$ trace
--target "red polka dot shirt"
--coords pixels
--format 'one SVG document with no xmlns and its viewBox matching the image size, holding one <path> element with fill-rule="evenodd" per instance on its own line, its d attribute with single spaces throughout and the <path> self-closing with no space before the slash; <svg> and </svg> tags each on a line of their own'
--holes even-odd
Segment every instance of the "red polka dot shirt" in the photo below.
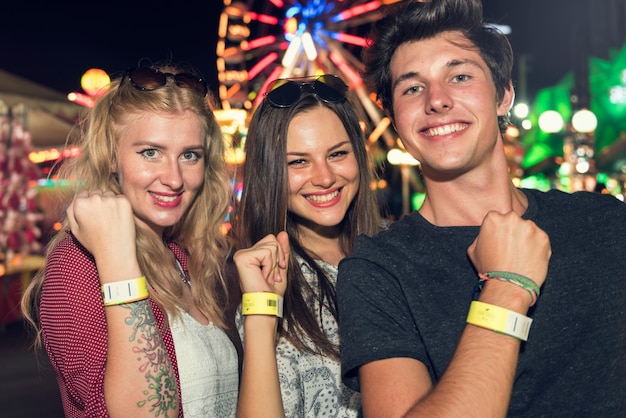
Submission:
<svg viewBox="0 0 626 418">
<path fill-rule="evenodd" d="M 51 363 L 55 370 L 66 417 L 108 417 L 104 397 L 104 377 L 107 354 L 107 329 L 100 285 L 94 258 L 74 237 L 69 236 L 60 242 L 49 255 L 46 266 L 44 283 L 40 305 L 40 319 L 44 344 Z M 179 394 L 180 383 L 173 340 L 169 328 L 162 331 L 162 337 L 175 372 Z M 183 269 L 187 272 L 187 255 L 183 249 L 174 244 L 169 244 L 170 248 L 181 263 Z M 150 300 L 157 323 L 161 330 L 164 325 L 164 315 L 154 302 Z M 179 411 L 179 417 L 183 417 L 183 407 Z"/>
</svg>

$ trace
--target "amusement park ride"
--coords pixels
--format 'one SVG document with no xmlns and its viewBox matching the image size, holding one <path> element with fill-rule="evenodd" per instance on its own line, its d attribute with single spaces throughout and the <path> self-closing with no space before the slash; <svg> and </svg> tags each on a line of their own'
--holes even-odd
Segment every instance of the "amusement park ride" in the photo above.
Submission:
<svg viewBox="0 0 626 418">
<path fill-rule="evenodd" d="M 383 16 L 387 9 L 408 0 L 223 0 L 223 9 L 218 25 L 217 67 L 221 108 L 218 112 L 227 138 L 231 135 L 231 151 L 233 161 L 244 159 L 240 147 L 245 139 L 245 123 L 263 97 L 270 82 L 277 78 L 312 76 L 327 73 L 339 75 L 350 87 L 350 98 L 360 116 L 368 141 L 368 149 L 374 161 L 399 165 L 402 173 L 403 213 L 407 213 L 406 193 L 408 181 L 418 193 L 422 187 L 416 170 L 410 168 L 417 163 L 413 158 L 394 163 L 387 153 L 402 151 L 402 146 L 388 119 L 376 101 L 375 95 L 366 88 L 360 75 L 364 65 L 359 58 L 373 24 Z M 569 154 L 578 155 L 584 148 L 576 147 L 568 153 L 568 132 L 558 133 L 553 147 L 539 129 L 535 114 L 533 131 L 520 123 L 524 133 L 514 125 L 504 134 L 505 146 L 512 176 L 517 185 L 523 185 L 523 177 L 543 166 L 565 168 L 572 165 L 567 159 Z M 598 149 L 600 157 L 608 153 L 614 179 L 626 177 L 626 155 L 623 137 L 615 133 L 622 131 L 622 125 L 614 129 L 604 120 L 596 134 L 612 129 L 607 135 L 609 145 Z M 551 181 L 542 187 L 558 187 L 572 191 L 586 187 L 557 183 L 565 177 L 573 178 L 571 174 Z M 590 170 L 581 170 L 581 177 L 594 178 L 596 173 L 591 163 Z M 593 163 L 593 153 L 587 152 L 583 157 L 574 159 Z M 586 144 L 593 144 L 594 132 L 584 134 Z M 615 194 L 622 194 L 620 181 L 615 181 Z M 563 108 L 570 106 L 569 88 Z M 599 63 L 594 66 L 605 68 L 609 63 Z M 622 75 L 620 84 L 626 84 L 626 77 Z M 598 145 L 603 144 L 603 139 L 597 136 Z M 599 117 L 606 113 L 596 108 Z M 625 107 L 611 106 L 612 111 Z M 623 51 L 619 56 L 626 56 L 626 45 Z"/>
<path fill-rule="evenodd" d="M 350 98 L 357 109 L 369 137 L 370 151 L 387 150 L 398 147 L 396 136 L 390 127 L 390 122 L 376 103 L 375 98 L 366 88 L 359 74 L 363 66 L 359 58 L 361 50 L 365 45 L 372 23 L 381 18 L 386 8 L 404 0 L 249 0 L 245 1 L 225 0 L 218 28 L 217 63 L 220 99 L 223 118 L 242 121 L 232 115 L 252 112 L 262 99 L 269 83 L 276 78 L 313 76 L 328 73 L 340 76 L 350 87 Z"/>
<path fill-rule="evenodd" d="M 368 153 L 385 175 L 377 187 L 391 194 L 392 184 L 402 182 L 402 215 L 418 206 L 424 191 L 416 161 L 405 152 L 389 119 L 378 104 L 374 93 L 368 90 L 361 77 L 364 65 L 359 58 L 373 26 L 391 8 L 409 0 L 223 0 L 217 32 L 216 61 L 218 83 L 216 116 L 222 127 L 226 144 L 226 160 L 235 167 L 246 158 L 243 152 L 249 119 L 263 98 L 270 83 L 275 79 L 312 76 L 330 73 L 341 77 L 349 87 L 348 97 L 357 111 L 367 138 Z M 599 183 L 611 182 L 610 193 L 623 196 L 626 189 L 626 101 L 626 69 L 626 44 L 621 51 L 613 51 L 610 61 L 589 57 L 590 77 L 585 82 L 591 95 L 591 103 L 580 103 L 573 94 L 576 77 L 568 73 L 559 85 L 546 88 L 539 92 L 531 109 L 526 104 L 517 103 L 512 113 L 514 123 L 503 135 L 511 176 L 517 186 L 542 189 L 555 187 L 570 191 L 589 188 L 601 174 L 606 178 Z M 556 109 L 566 121 L 565 128 L 553 132 L 540 126 L 540 114 Z M 575 110 L 582 110 L 597 119 L 597 127 L 588 132 L 578 132 L 572 123 Z M 527 106 L 526 116 L 517 116 L 518 104 Z M 86 93 L 69 100 L 79 101 Z M 408 200 L 418 199 L 410 205 Z"/>
</svg>

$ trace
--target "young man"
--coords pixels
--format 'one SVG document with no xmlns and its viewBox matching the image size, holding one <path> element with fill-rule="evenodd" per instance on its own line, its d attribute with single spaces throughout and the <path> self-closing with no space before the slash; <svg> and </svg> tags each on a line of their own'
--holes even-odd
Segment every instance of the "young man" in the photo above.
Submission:
<svg viewBox="0 0 626 418">
<path fill-rule="evenodd" d="M 555 190 L 544 192 L 514 188 L 508 174 L 499 120 L 505 118 L 514 100 L 511 73 L 513 55 L 506 37 L 484 25 L 480 0 L 435 0 L 429 3 L 411 2 L 379 24 L 372 46 L 365 52 L 366 75 L 392 120 L 405 147 L 420 163 L 428 195 L 422 207 L 374 238 L 359 237 L 351 254 L 339 264 L 338 298 L 343 380 L 348 386 L 361 390 L 365 417 L 430 416 L 444 417 L 623 416 L 626 401 L 626 205 L 612 196 L 582 192 L 570 194 Z M 528 336 L 493 320 L 527 325 L 533 319 Z M 479 277 L 499 280 L 479 281 Z"/>
</svg>

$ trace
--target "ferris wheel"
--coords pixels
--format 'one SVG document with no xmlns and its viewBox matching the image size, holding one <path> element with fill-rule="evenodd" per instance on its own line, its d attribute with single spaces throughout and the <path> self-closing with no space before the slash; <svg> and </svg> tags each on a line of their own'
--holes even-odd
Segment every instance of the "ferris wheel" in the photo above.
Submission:
<svg viewBox="0 0 626 418">
<path fill-rule="evenodd" d="M 219 86 L 219 99 L 223 110 L 240 109 L 251 111 L 259 104 L 269 83 L 276 78 L 299 77 L 328 73 L 338 75 L 349 85 L 351 98 L 362 121 L 367 125 L 370 147 L 390 149 L 397 146 L 397 137 L 390 127 L 390 122 L 376 103 L 374 95 L 368 91 L 360 76 L 363 64 L 358 57 L 366 43 L 372 24 L 383 16 L 387 7 L 403 0 L 223 0 L 224 6 L 218 26 L 217 67 Z"/>
</svg>

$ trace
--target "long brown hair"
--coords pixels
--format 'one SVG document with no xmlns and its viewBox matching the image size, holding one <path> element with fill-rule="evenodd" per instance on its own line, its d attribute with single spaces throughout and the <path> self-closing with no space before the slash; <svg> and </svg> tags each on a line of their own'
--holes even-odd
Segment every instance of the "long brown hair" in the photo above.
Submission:
<svg viewBox="0 0 626 418">
<path fill-rule="evenodd" d="M 279 334 L 286 337 L 294 346 L 303 351 L 327 355 L 338 359 L 338 347 L 331 343 L 323 332 L 323 324 L 318 322 L 307 301 L 307 296 L 314 295 L 318 298 L 320 313 L 324 306 L 337 318 L 335 286 L 301 243 L 297 227 L 298 220 L 288 209 L 289 190 L 286 155 L 287 132 L 290 123 L 296 115 L 321 105 L 333 111 L 341 120 L 349 136 L 359 168 L 359 189 L 340 227 L 340 245 L 344 254 L 350 254 L 355 237 L 361 233 L 372 234 L 378 231 L 380 216 L 374 193 L 370 186 L 375 177 L 373 166 L 367 152 L 363 133 L 354 109 L 348 100 L 335 103 L 324 102 L 310 92 L 304 92 L 299 101 L 291 107 L 283 108 L 274 107 L 265 100 L 254 113 L 249 127 L 245 147 L 246 160 L 244 164 L 243 190 L 235 224 L 236 237 L 241 248 L 248 248 L 268 234 L 276 234 L 283 230 L 288 231 L 291 249 L 291 256 L 287 273 L 289 278 L 284 300 L 284 321 L 279 328 Z M 300 267 L 294 257 L 297 253 L 315 272 L 318 278 L 317 289 L 312 289 L 305 279 Z"/>
</svg>

